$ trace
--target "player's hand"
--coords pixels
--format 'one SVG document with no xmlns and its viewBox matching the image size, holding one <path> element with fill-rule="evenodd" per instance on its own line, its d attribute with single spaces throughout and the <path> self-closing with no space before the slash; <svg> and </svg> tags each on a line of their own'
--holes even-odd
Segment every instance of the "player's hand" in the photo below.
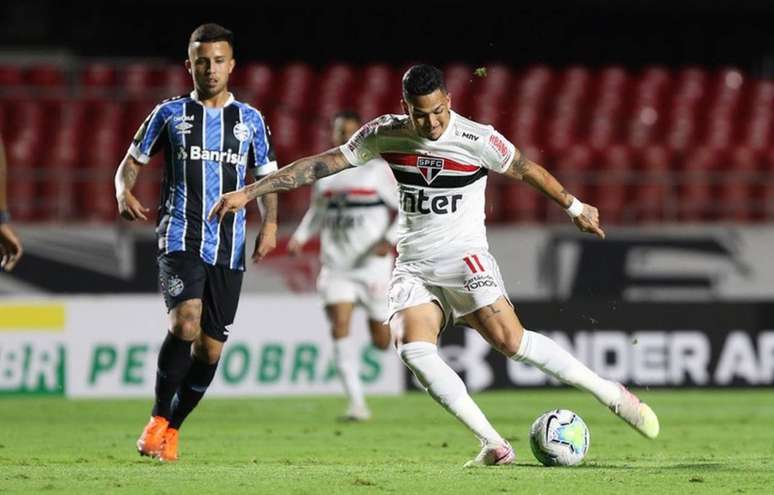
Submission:
<svg viewBox="0 0 774 495">
<path fill-rule="evenodd" d="M 301 255 L 303 248 L 303 244 L 298 241 L 298 240 L 291 238 L 292 239 L 288 242 L 287 249 L 288 254 L 294 257 L 298 257 Z"/>
<path fill-rule="evenodd" d="M 257 263 L 261 260 L 270 252 L 275 249 L 277 243 L 276 236 L 277 227 L 276 223 L 265 223 L 260 232 L 256 238 L 254 250 L 252 254 L 252 259 L 254 263 Z"/>
<path fill-rule="evenodd" d="M 125 191 L 117 196 L 118 209 L 121 217 L 129 221 L 133 221 L 139 219 L 137 218 L 148 221 L 146 215 L 150 210 L 142 205 L 130 191 Z"/>
<path fill-rule="evenodd" d="M 605 233 L 600 226 L 599 213 L 597 208 L 584 203 L 583 206 L 583 212 L 577 217 L 573 218 L 573 221 L 578 228 L 583 232 L 593 233 L 601 239 L 605 239 Z"/>
<path fill-rule="evenodd" d="M 245 207 L 249 199 L 244 191 L 239 190 L 223 194 L 208 213 L 208 220 L 213 220 L 217 215 L 219 223 L 227 213 L 235 213 Z"/>
<path fill-rule="evenodd" d="M 371 251 L 374 255 L 381 257 L 386 256 L 391 253 L 393 248 L 392 244 L 387 241 L 383 239 L 374 244 Z"/>
<path fill-rule="evenodd" d="M 0 269 L 9 272 L 15 267 L 22 255 L 23 251 L 22 244 L 9 224 L 0 224 Z"/>
</svg>

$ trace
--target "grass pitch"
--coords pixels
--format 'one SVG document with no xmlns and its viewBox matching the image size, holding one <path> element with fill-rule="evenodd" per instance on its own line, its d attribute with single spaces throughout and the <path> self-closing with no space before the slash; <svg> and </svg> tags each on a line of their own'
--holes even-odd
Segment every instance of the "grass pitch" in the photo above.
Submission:
<svg viewBox="0 0 774 495">
<path fill-rule="evenodd" d="M 585 394 L 570 390 L 546 391 L 517 391 L 479 394 L 475 397 L 499 431 L 511 441 L 517 453 L 516 466 L 463 470 L 461 465 L 478 452 L 478 444 L 465 428 L 422 393 L 369 399 L 375 418 L 366 424 L 344 424 L 333 421 L 345 406 L 342 398 L 205 399 L 181 430 L 181 461 L 168 466 L 137 455 L 133 445 L 148 417 L 151 400 L 76 400 L 0 397 L 0 493 L 295 493 L 299 494 L 434 493 L 615 494 L 774 493 L 774 396 L 771 391 L 645 391 L 640 394 L 661 417 L 661 437 L 653 442 L 644 439 Z M 541 412 L 556 407 L 572 409 L 582 416 L 591 429 L 591 448 L 584 464 L 571 468 L 544 468 L 532 457 L 528 443 L 528 427 Z"/>
</svg>

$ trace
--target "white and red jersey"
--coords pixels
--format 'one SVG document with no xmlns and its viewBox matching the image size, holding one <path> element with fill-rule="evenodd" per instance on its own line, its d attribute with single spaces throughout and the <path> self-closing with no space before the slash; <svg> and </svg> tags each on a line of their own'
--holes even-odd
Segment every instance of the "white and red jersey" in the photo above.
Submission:
<svg viewBox="0 0 774 495">
<path fill-rule="evenodd" d="M 388 162 L 399 185 L 398 263 L 402 263 L 459 256 L 469 250 L 488 250 L 485 228 L 485 189 L 488 170 L 503 173 L 509 166 L 516 148 L 491 126 L 479 124 L 452 112 L 448 126 L 440 138 L 434 141 L 420 137 L 413 128 L 407 115 L 385 115 L 366 124 L 340 149 L 350 163 L 357 166 L 380 156 Z"/>
<path fill-rule="evenodd" d="M 392 263 L 392 256 L 383 257 L 379 260 L 371 258 L 381 258 L 370 254 L 374 244 L 384 239 L 395 245 L 397 238 L 397 221 L 391 222 L 390 209 L 398 210 L 397 186 L 388 166 L 382 159 L 369 160 L 362 166 L 320 179 L 314 183 L 310 207 L 291 238 L 304 245 L 312 236 L 319 233 L 321 245 L 321 262 L 325 267 L 339 271 L 348 271 L 367 267 L 372 264 Z"/>
</svg>

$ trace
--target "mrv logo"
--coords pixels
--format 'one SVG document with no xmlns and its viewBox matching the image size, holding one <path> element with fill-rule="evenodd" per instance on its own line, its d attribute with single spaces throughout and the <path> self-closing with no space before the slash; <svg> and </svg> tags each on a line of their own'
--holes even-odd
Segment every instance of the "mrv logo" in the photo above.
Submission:
<svg viewBox="0 0 774 495">
<path fill-rule="evenodd" d="M 191 146 L 187 153 L 181 146 L 178 151 L 178 159 L 203 160 L 224 163 L 235 165 L 245 165 L 247 161 L 247 154 L 241 154 L 233 152 L 230 148 L 225 151 L 209 150 L 203 149 L 199 146 Z"/>
<path fill-rule="evenodd" d="M 463 198 L 462 194 L 445 195 L 441 194 L 431 197 L 426 194 L 424 190 L 400 187 L 400 201 L 401 207 L 404 212 L 411 213 L 430 214 L 430 213 L 442 215 L 456 212 L 458 208 L 458 203 Z"/>
</svg>

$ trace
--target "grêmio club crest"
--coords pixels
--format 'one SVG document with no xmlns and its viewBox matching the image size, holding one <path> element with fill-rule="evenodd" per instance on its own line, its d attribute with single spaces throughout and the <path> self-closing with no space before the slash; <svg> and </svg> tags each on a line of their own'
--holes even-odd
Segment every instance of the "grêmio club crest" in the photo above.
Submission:
<svg viewBox="0 0 774 495">
<path fill-rule="evenodd" d="M 444 160 L 440 158 L 428 157 L 417 157 L 417 167 L 427 183 L 429 184 L 442 172 L 444 165 Z"/>
</svg>

